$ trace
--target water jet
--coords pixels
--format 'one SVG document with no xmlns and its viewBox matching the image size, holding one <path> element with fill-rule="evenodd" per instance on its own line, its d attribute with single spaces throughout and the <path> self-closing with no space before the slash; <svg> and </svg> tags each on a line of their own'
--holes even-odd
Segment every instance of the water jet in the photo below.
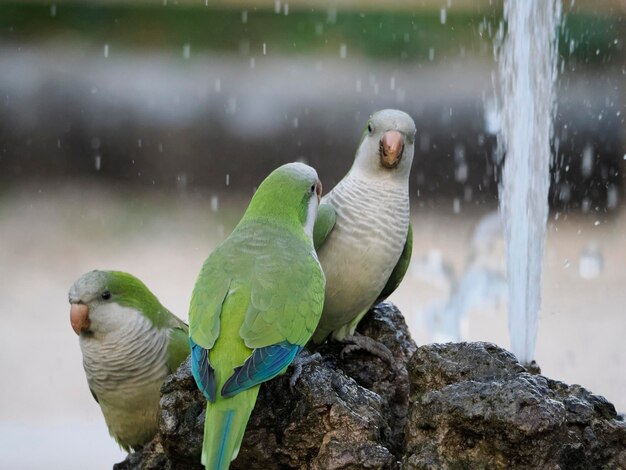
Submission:
<svg viewBox="0 0 626 470">
<path fill-rule="evenodd" d="M 550 179 L 551 142 L 555 109 L 557 66 L 557 31 L 561 15 L 561 0 L 522 1 L 506 0 L 504 6 L 505 38 L 498 55 L 498 65 L 500 90 L 499 110 L 501 126 L 498 142 L 499 155 L 504 161 L 500 190 L 500 211 L 504 227 L 508 290 L 508 318 L 511 350 L 522 363 L 530 364 L 534 358 L 539 313 L 541 308 L 542 264 L 548 212 L 548 194 Z"/>
</svg>

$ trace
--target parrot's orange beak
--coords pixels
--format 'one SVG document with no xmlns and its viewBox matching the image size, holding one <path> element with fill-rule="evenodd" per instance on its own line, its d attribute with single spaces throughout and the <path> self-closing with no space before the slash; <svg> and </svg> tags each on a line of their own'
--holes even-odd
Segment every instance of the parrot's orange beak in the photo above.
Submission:
<svg viewBox="0 0 626 470">
<path fill-rule="evenodd" d="M 315 190 L 317 196 L 318 202 L 319 203 L 321 199 L 322 191 L 322 184 L 320 180 L 318 179 L 316 183 Z"/>
<path fill-rule="evenodd" d="M 87 305 L 80 303 L 71 303 L 70 318 L 71 326 L 77 335 L 80 335 L 81 331 L 88 330 L 90 324 L 88 315 L 89 313 L 89 309 Z"/>
<path fill-rule="evenodd" d="M 385 167 L 390 169 L 396 167 L 401 160 L 404 148 L 404 137 L 402 133 L 394 130 L 391 130 L 384 133 L 379 144 L 379 149 L 381 164 Z"/>
</svg>

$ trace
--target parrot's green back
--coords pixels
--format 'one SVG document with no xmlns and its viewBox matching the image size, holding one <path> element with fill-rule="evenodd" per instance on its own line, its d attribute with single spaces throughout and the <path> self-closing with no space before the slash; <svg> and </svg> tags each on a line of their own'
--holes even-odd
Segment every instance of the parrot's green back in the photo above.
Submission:
<svg viewBox="0 0 626 470">
<path fill-rule="evenodd" d="M 255 404 L 260 384 L 283 372 L 314 332 L 323 308 L 325 280 L 312 243 L 312 234 L 307 235 L 302 227 L 308 216 L 302 209 L 304 192 L 300 186 L 273 174 L 258 189 L 243 219 L 228 238 L 206 260 L 195 286 L 190 307 L 190 342 L 192 346 L 192 368 L 196 381 L 208 399 L 202 457 L 202 463 L 211 470 L 226 470 L 239 451 L 247 422 Z"/>
</svg>

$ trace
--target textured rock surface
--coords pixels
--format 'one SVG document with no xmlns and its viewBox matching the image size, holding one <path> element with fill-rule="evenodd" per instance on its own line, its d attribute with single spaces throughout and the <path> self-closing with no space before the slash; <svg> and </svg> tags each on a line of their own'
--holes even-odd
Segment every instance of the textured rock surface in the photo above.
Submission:
<svg viewBox="0 0 626 470">
<path fill-rule="evenodd" d="M 570 386 L 526 371 L 510 353 L 488 342 L 421 346 L 410 361 L 411 408 L 407 427 L 403 467 L 407 469 L 438 468 L 522 468 L 577 469 L 626 468 L 626 423 L 617 414 L 612 404 L 577 385 Z"/>
<path fill-rule="evenodd" d="M 573 469 L 626 468 L 626 424 L 609 402 L 577 385 L 569 386 L 537 374 L 538 368 L 528 371 L 507 351 L 489 343 L 436 344 L 415 348 L 400 312 L 390 304 L 383 304 L 368 314 L 360 326 L 360 332 L 384 344 L 396 358 L 393 367 L 368 352 L 354 351 L 342 357 L 342 344 L 326 344 L 318 350 L 322 358 L 305 365 L 300 379 L 292 390 L 286 375 L 263 385 L 247 429 L 240 453 L 230 468 L 239 470 L 296 469 L 491 469 L 518 468 Z M 165 382 L 161 401 L 162 415 L 159 434 L 140 452 L 132 454 L 115 468 L 121 469 L 199 469 L 205 402 L 196 387 L 186 362 Z"/>
<path fill-rule="evenodd" d="M 356 351 L 341 358 L 342 345 L 326 345 L 319 350 L 323 359 L 305 365 L 301 376 L 292 391 L 288 376 L 280 377 L 262 386 L 256 406 L 250 420 L 238 458 L 231 465 L 232 469 L 262 469 L 285 468 L 320 469 L 397 469 L 402 456 L 403 431 L 408 411 L 408 361 L 416 349 L 400 312 L 390 304 L 382 304 L 368 314 L 360 326 L 360 332 L 385 344 L 396 359 L 395 370 L 379 358 L 366 352 Z M 195 385 L 187 362 L 163 384 L 162 413 L 159 435 L 140 452 L 131 455 L 119 465 L 118 469 L 186 469 L 201 468 L 199 464 L 205 403 Z M 302 355 L 306 357 L 310 354 L 305 350 Z"/>
</svg>

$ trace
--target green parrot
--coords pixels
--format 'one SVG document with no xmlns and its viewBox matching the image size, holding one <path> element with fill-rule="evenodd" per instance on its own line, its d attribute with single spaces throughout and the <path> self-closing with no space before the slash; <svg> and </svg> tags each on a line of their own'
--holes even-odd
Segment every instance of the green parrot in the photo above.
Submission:
<svg viewBox="0 0 626 470">
<path fill-rule="evenodd" d="M 198 386 L 207 399 L 202 456 L 202 464 L 212 470 L 225 470 L 237 456 L 248 420 L 256 402 L 260 384 L 284 372 L 313 334 L 322 312 L 325 283 L 325 278 L 313 246 L 313 232 L 321 191 L 321 184 L 314 169 L 301 163 L 291 163 L 278 168 L 265 179 L 255 193 L 242 219 L 228 238 L 212 252 L 203 265 L 193 292 L 190 308 L 190 342 L 192 353 L 192 372 Z"/>
<path fill-rule="evenodd" d="M 399 285 L 408 269 L 412 248 L 412 231 L 409 219 L 409 175 L 413 157 L 416 128 L 411 116 L 401 111 L 389 109 L 376 112 L 371 116 L 363 133 L 352 168 L 344 178 L 322 199 L 314 231 L 315 246 L 327 279 L 323 314 L 312 340 L 318 344 L 330 337 L 335 340 L 355 342 L 365 348 L 364 339 L 354 335 L 358 323 L 370 308 L 390 295 Z"/>
<path fill-rule="evenodd" d="M 101 409 L 111 435 L 125 451 L 136 450 L 149 441 L 158 432 L 160 389 L 167 375 L 176 370 L 190 353 L 187 325 L 164 307 L 150 290 L 138 278 L 123 272 L 94 270 L 83 275 L 70 287 L 69 294 L 71 326 L 78 336 L 83 358 L 83 364 L 90 390 Z"/>
</svg>

